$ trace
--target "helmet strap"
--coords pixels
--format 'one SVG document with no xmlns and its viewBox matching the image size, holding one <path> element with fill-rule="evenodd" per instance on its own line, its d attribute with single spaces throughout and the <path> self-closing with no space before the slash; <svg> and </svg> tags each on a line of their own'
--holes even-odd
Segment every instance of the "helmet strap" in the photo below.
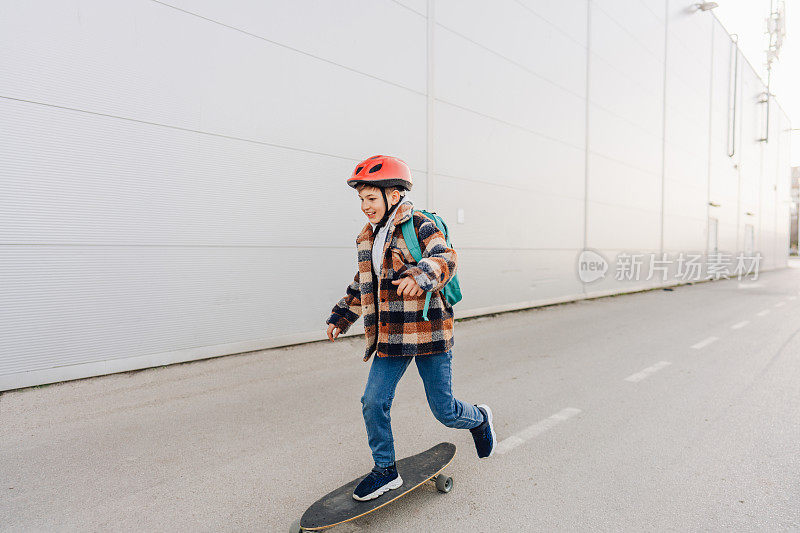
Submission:
<svg viewBox="0 0 800 533">
<path fill-rule="evenodd" d="M 376 229 L 382 227 L 387 222 L 389 214 L 389 208 L 387 198 L 385 192 L 385 187 L 380 187 L 385 207 L 385 211 L 384 215 L 377 225 L 376 224 Z"/>
<path fill-rule="evenodd" d="M 382 194 L 384 202 L 385 207 L 385 211 L 384 215 L 380 221 L 376 224 L 375 231 L 376 231 L 388 222 L 389 215 L 390 211 L 390 206 L 389 206 L 387 197 L 385 193 L 385 187 L 380 187 Z M 401 202 L 402 200 L 402 194 L 401 196 Z"/>
</svg>

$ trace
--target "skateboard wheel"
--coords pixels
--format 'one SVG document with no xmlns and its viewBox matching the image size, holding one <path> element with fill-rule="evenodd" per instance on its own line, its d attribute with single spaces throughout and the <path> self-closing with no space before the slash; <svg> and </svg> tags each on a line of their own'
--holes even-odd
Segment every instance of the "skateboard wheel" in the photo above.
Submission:
<svg viewBox="0 0 800 533">
<path fill-rule="evenodd" d="M 300 520 L 298 519 L 293 522 L 291 526 L 290 525 L 289 533 L 302 533 L 302 529 L 300 525 Z"/>
<path fill-rule="evenodd" d="M 452 477 L 446 476 L 441 474 L 436 477 L 435 483 L 437 490 L 443 493 L 449 493 L 451 490 L 453 485 L 453 481 Z"/>
</svg>

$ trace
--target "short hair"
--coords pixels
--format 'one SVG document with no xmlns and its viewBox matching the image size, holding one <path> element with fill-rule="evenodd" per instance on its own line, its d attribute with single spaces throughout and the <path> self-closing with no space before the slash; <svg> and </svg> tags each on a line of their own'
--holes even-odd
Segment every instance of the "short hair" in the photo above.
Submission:
<svg viewBox="0 0 800 533">
<path fill-rule="evenodd" d="M 386 192 L 388 196 L 394 190 L 400 191 L 402 197 L 405 193 L 406 189 L 401 186 L 391 186 L 383 188 Z M 381 189 L 381 187 L 376 186 L 371 184 L 364 183 L 356 185 L 356 188 L 359 193 L 365 188 L 370 188 Z"/>
</svg>

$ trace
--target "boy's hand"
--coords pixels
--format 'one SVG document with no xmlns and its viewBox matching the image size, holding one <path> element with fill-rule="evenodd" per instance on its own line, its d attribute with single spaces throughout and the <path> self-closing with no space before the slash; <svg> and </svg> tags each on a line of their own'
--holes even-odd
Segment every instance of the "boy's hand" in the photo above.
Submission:
<svg viewBox="0 0 800 533">
<path fill-rule="evenodd" d="M 327 330 L 327 334 L 330 340 L 333 342 L 335 338 L 337 338 L 340 333 L 340 329 L 333 324 L 329 324 Z"/>
<path fill-rule="evenodd" d="M 398 280 L 393 280 L 392 284 L 399 285 L 396 292 L 401 296 L 405 295 L 415 297 L 424 294 L 424 292 L 418 285 L 415 280 L 411 277 L 406 276 Z"/>
</svg>

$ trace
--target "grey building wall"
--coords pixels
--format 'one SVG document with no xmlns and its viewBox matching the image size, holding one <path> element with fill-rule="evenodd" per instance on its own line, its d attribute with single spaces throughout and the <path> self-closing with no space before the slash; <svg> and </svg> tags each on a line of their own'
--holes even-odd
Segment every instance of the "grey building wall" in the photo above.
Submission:
<svg viewBox="0 0 800 533">
<path fill-rule="evenodd" d="M 719 249 L 743 250 L 749 225 L 764 269 L 786 266 L 789 224 L 789 121 L 774 98 L 768 106 L 758 101 L 765 88 L 712 13 L 691 12 L 692 1 L 430 1 L 292 2 L 175 0 L 114 3 L 92 0 L 10 2 L 0 3 L 0 279 L 0 390 L 241 352 L 324 338 L 325 318 L 354 275 L 356 234 L 365 222 L 354 193 L 344 182 L 357 161 L 378 153 L 398 155 L 411 165 L 416 185 L 410 196 L 418 207 L 435 210 L 449 220 L 464 296 L 455 313 L 459 317 L 655 286 L 659 280 L 581 282 L 576 273 L 577 253 L 588 247 L 612 259 L 617 252 L 706 252 L 710 219 L 716 220 Z M 769 108 L 769 142 L 764 139 Z"/>
</svg>

